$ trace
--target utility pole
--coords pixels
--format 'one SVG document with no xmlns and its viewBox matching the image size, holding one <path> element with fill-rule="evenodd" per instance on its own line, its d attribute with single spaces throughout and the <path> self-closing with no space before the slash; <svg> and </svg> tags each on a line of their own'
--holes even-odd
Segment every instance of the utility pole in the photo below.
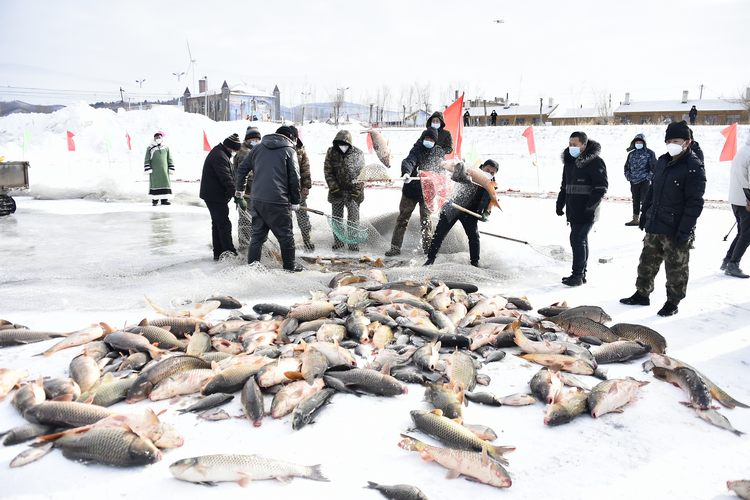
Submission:
<svg viewBox="0 0 750 500">
<path fill-rule="evenodd" d="M 121 101 L 123 104 L 124 105 L 123 89 L 120 86 L 121 100 Z"/>
<path fill-rule="evenodd" d="M 699 100 L 702 99 L 702 94 L 704 86 L 702 83 L 700 86 L 700 93 Z"/>
<path fill-rule="evenodd" d="M 542 126 L 544 124 L 543 119 L 542 108 L 543 110 L 543 98 L 540 97 L 540 116 L 539 118 L 540 122 L 540 126 Z"/>
</svg>

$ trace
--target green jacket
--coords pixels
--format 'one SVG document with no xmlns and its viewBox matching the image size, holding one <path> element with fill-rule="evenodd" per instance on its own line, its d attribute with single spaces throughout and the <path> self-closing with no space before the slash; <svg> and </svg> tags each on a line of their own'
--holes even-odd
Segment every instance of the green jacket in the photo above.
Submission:
<svg viewBox="0 0 750 500">
<path fill-rule="evenodd" d="M 364 199 L 364 183 L 356 181 L 365 165 L 365 158 L 363 152 L 352 145 L 352 136 L 347 130 L 341 130 L 336 134 L 332 147 L 328 149 L 324 164 L 324 175 L 329 188 L 328 201 L 332 203 L 346 199 L 354 199 L 360 204 Z M 346 153 L 342 152 L 339 146 L 343 144 L 350 146 Z"/>
<path fill-rule="evenodd" d="M 242 161 L 253 148 L 249 140 L 245 140 L 241 145 L 240 151 L 237 152 L 231 164 L 231 174 L 233 179 L 235 179 L 239 165 Z M 249 204 L 253 178 L 253 173 L 252 171 L 248 173 L 246 189 L 243 197 Z"/>
</svg>

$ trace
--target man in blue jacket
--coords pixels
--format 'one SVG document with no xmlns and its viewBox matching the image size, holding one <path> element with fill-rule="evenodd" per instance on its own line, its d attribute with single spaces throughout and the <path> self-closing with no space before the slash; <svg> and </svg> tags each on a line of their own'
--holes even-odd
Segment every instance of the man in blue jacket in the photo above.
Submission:
<svg viewBox="0 0 750 500">
<path fill-rule="evenodd" d="M 579 286 L 586 282 L 587 262 L 589 253 L 588 246 L 588 235 L 599 215 L 601 202 L 608 188 L 608 179 L 605 162 L 600 158 L 601 148 L 599 143 L 589 139 L 584 132 L 578 131 L 571 134 L 568 147 L 561 153 L 564 166 L 560 191 L 557 199 L 556 212 L 559 217 L 565 215 L 571 228 L 570 240 L 573 256 L 572 272 L 571 276 L 563 278 L 562 282 L 568 286 Z"/>
<path fill-rule="evenodd" d="M 647 147 L 645 138 L 643 134 L 637 134 L 631 143 L 628 149 L 628 156 L 624 168 L 624 175 L 631 185 L 631 189 L 633 208 L 633 219 L 625 224 L 627 226 L 638 226 L 641 205 L 651 183 L 654 169 L 657 163 L 655 153 Z"/>
<path fill-rule="evenodd" d="M 689 277 L 689 247 L 692 234 L 703 208 L 706 179 L 704 165 L 690 149 L 690 131 L 686 121 L 669 123 L 665 137 L 668 153 L 659 157 L 652 182 L 642 206 L 639 227 L 645 230 L 646 234 L 637 272 L 636 291 L 631 297 L 620 299 L 622 303 L 630 305 L 650 305 L 649 296 L 654 288 L 654 279 L 664 261 L 666 274 L 667 300 L 658 314 L 662 316 L 670 316 L 678 313 L 678 305 L 685 296 Z"/>
</svg>

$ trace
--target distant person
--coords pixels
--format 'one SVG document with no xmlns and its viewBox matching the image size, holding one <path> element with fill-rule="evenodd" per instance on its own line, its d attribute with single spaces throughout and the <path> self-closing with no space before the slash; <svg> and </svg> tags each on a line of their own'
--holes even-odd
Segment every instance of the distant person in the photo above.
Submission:
<svg viewBox="0 0 750 500">
<path fill-rule="evenodd" d="M 453 153 L 453 138 L 451 132 L 445 128 L 444 114 L 439 111 L 435 111 L 426 122 L 426 129 L 435 129 L 438 133 L 438 138 L 436 144 L 441 147 L 446 155 Z M 426 131 L 424 131 L 414 146 L 421 145 Z"/>
<path fill-rule="evenodd" d="M 490 115 L 491 119 L 491 126 L 496 126 L 497 117 L 498 115 L 496 111 L 494 109 Z"/>
<path fill-rule="evenodd" d="M 329 189 L 328 201 L 332 206 L 332 216 L 343 220 L 345 207 L 347 212 L 347 221 L 354 224 L 358 224 L 360 215 L 359 205 L 364 201 L 364 183 L 357 180 L 365 164 L 365 158 L 363 152 L 353 145 L 352 136 L 347 130 L 340 130 L 334 138 L 332 146 L 327 151 L 324 163 L 324 175 Z M 344 243 L 334 234 L 333 250 L 338 250 L 344 248 Z M 358 244 L 349 244 L 348 248 L 352 251 L 359 251 Z"/>
<path fill-rule="evenodd" d="M 584 132 L 576 131 L 571 134 L 568 148 L 563 151 L 562 158 L 564 166 L 560 191 L 557 199 L 556 212 L 559 217 L 565 215 L 570 226 L 570 242 L 573 256 L 572 275 L 562 279 L 563 283 L 570 287 L 586 284 L 587 262 L 589 254 L 588 243 L 588 235 L 599 215 L 600 206 L 608 187 L 608 180 L 606 166 L 600 156 L 601 148 L 599 143 L 589 139 Z"/>
<path fill-rule="evenodd" d="M 686 121 L 669 123 L 666 131 L 665 140 L 668 152 L 659 157 L 651 185 L 642 206 L 639 227 L 646 232 L 637 270 L 636 291 L 631 297 L 620 299 L 622 303 L 629 305 L 650 305 L 649 296 L 654 288 L 654 279 L 664 261 L 666 276 L 667 301 L 658 313 L 661 317 L 677 314 L 679 302 L 686 296 L 689 273 L 689 247 L 693 231 L 703 208 L 706 176 L 703 164 L 690 149 L 690 132 Z"/>
<path fill-rule="evenodd" d="M 466 127 L 470 126 L 470 118 L 471 116 L 469 110 L 467 109 L 463 116 L 463 123 Z"/>
<path fill-rule="evenodd" d="M 741 270 L 739 266 L 741 260 L 750 243 L 750 195 L 750 148 L 750 134 L 745 145 L 737 151 L 730 170 L 730 180 L 728 201 L 731 203 L 733 212 L 736 220 L 738 232 L 729 249 L 723 261 L 720 269 L 725 270 L 725 274 L 733 277 L 744 278 L 750 277 Z"/>
<path fill-rule="evenodd" d="M 425 266 L 433 264 L 445 238 L 455 224 L 460 221 L 468 238 L 470 259 L 470 264 L 475 267 L 479 267 L 480 251 L 480 236 L 478 228 L 479 219 L 455 208 L 446 203 L 442 208 L 437 226 L 428 251 Z M 457 183 L 453 192 L 453 198 L 456 204 L 482 216 L 481 222 L 486 222 L 489 218 L 490 213 L 488 209 L 491 199 L 489 193 L 482 187 L 472 182 L 467 176 L 465 163 L 458 163 L 454 168 L 452 180 Z M 479 168 L 492 180 L 498 171 L 499 167 L 498 162 L 488 158 Z"/>
<path fill-rule="evenodd" d="M 384 254 L 389 257 L 400 255 L 404 236 L 412 213 L 418 204 L 420 208 L 420 230 L 423 250 L 426 255 L 428 253 L 432 237 L 432 229 L 431 212 L 424 199 L 421 181 L 417 180 L 409 181 L 408 177 L 418 177 L 420 171 L 447 172 L 440 165 L 445 156 L 444 150 L 436 144 L 439 135 L 436 129 L 430 128 L 425 131 L 422 143 L 414 146 L 407 157 L 402 161 L 401 168 L 402 177 L 407 178 L 404 182 L 399 208 L 399 212 L 391 243 L 391 248 Z"/>
<path fill-rule="evenodd" d="M 240 219 L 238 222 L 238 235 L 239 245 L 242 250 L 248 247 L 252 233 L 252 225 L 250 211 L 248 207 L 251 200 L 251 191 L 253 175 L 250 173 L 247 180 L 247 186 L 242 197 L 235 198 L 237 208 L 240 212 Z M 240 150 L 234 157 L 232 164 L 232 179 L 236 179 L 237 172 L 241 163 L 254 146 L 260 143 L 261 137 L 260 130 L 256 127 L 252 126 L 248 126 L 246 132 L 245 137 Z"/>
<path fill-rule="evenodd" d="M 295 126 L 290 126 L 296 138 L 296 143 L 295 148 L 297 155 L 299 168 L 301 192 L 300 207 L 307 207 L 307 199 L 312 186 L 311 179 L 310 162 L 302 141 Z M 311 235 L 312 226 L 307 212 L 303 210 L 297 210 L 296 213 L 297 220 L 303 240 L 303 244 L 306 250 L 310 251 L 314 251 L 315 247 L 312 241 L 312 233 Z"/>
<path fill-rule="evenodd" d="M 169 148 L 163 144 L 164 133 L 160 130 L 154 134 L 153 141 L 148 145 L 144 162 L 144 173 L 149 174 L 150 182 L 149 196 L 152 198 L 152 206 L 157 206 L 160 199 L 162 205 L 171 205 L 170 201 L 173 197 L 169 175 L 174 174 L 174 165 Z"/>
<path fill-rule="evenodd" d="M 300 189 L 299 170 L 295 148 L 295 132 L 289 126 L 281 126 L 272 134 L 265 135 L 240 164 L 235 183 L 235 197 L 241 197 L 244 191 L 249 173 L 253 172 L 253 182 L 251 194 L 251 211 L 253 232 L 248 251 L 248 264 L 260 261 L 262 247 L 267 240 L 268 232 L 272 232 L 278 241 L 284 270 L 295 272 L 303 270 L 302 266 L 295 263 L 295 249 L 291 211 L 299 211 L 301 194 Z"/>
<path fill-rule="evenodd" d="M 199 197 L 203 199 L 210 213 L 212 224 L 212 237 L 214 260 L 218 261 L 223 256 L 237 256 L 232 237 L 232 226 L 229 217 L 229 208 L 228 204 L 232 197 L 241 198 L 243 193 L 235 194 L 234 183 L 231 173 L 231 157 L 241 149 L 240 137 L 235 133 L 230 136 L 211 150 L 205 159 L 201 179 Z"/>
<path fill-rule="evenodd" d="M 633 209 L 633 219 L 625 224 L 627 226 L 639 226 L 639 216 L 642 202 L 650 186 L 657 160 L 654 152 L 646 146 L 646 141 L 643 134 L 637 134 L 631 143 L 627 150 L 628 154 L 624 167 L 624 175 L 630 184 L 632 197 Z"/>
<path fill-rule="evenodd" d="M 694 104 L 689 112 L 689 115 L 690 125 L 695 125 L 698 114 L 698 110 L 697 110 L 695 105 Z"/>
</svg>

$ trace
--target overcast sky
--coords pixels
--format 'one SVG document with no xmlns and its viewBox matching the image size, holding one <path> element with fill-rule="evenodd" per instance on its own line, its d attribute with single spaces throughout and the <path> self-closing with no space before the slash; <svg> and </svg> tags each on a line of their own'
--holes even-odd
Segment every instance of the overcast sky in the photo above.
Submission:
<svg viewBox="0 0 750 500">
<path fill-rule="evenodd" d="M 629 91 L 633 101 L 680 99 L 684 89 L 697 99 L 703 84 L 703 98 L 735 98 L 750 82 L 749 48 L 750 0 L 603 0 L 381 1 L 321 0 L 221 2 L 179 0 L 113 2 L 88 0 L 56 1 L 0 1 L 3 34 L 0 38 L 0 99 L 50 104 L 83 99 L 90 102 L 118 100 L 120 87 L 134 102 L 140 95 L 138 80 L 144 79 L 142 94 L 150 99 L 181 95 L 186 87 L 197 93 L 192 70 L 179 81 L 172 73 L 186 72 L 190 65 L 186 39 L 195 60 L 195 80 L 208 75 L 210 88 L 243 83 L 269 92 L 278 84 L 284 105 L 300 104 L 303 92 L 311 92 L 316 101 L 328 101 L 337 88 L 347 88 L 346 101 L 373 103 L 378 86 L 388 86 L 392 95 L 392 108 L 397 108 L 403 86 L 431 83 L 433 108 L 447 104 L 454 88 L 466 92 L 467 98 L 509 96 L 511 101 L 532 105 L 551 97 L 564 106 L 594 107 L 595 94 L 611 94 L 615 107 Z"/>
</svg>

